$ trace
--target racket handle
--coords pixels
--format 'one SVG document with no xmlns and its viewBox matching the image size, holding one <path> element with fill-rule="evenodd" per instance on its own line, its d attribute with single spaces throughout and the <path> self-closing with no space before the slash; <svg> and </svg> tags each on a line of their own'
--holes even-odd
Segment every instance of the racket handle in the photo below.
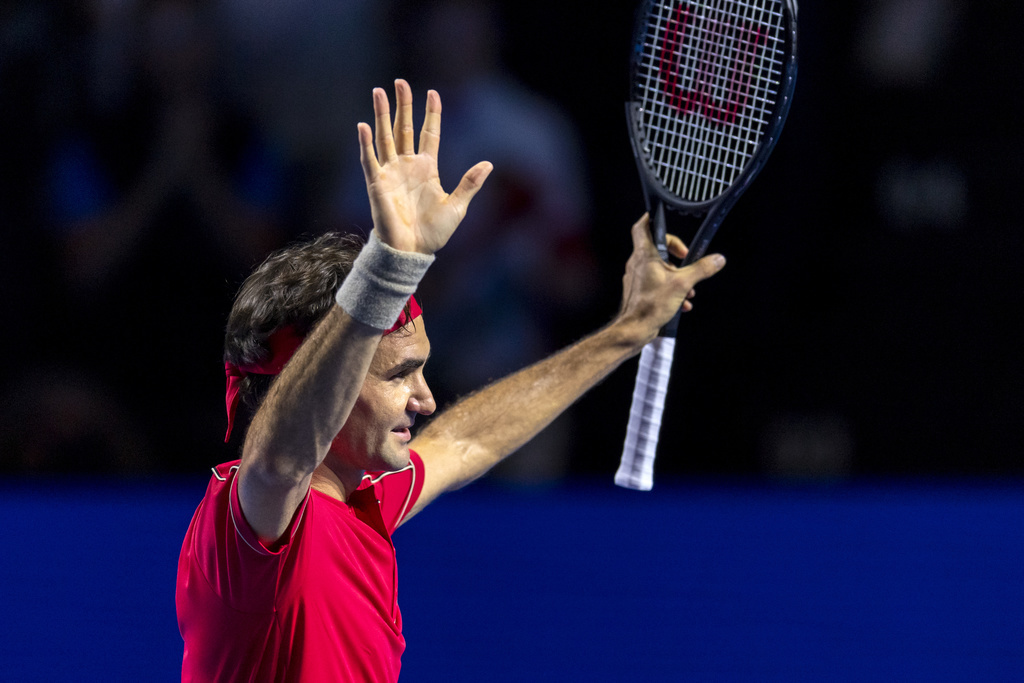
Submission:
<svg viewBox="0 0 1024 683">
<path fill-rule="evenodd" d="M 676 340 L 672 337 L 659 336 L 644 347 L 641 354 L 621 461 L 614 482 L 621 487 L 645 491 L 652 490 L 654 464 Z"/>
</svg>

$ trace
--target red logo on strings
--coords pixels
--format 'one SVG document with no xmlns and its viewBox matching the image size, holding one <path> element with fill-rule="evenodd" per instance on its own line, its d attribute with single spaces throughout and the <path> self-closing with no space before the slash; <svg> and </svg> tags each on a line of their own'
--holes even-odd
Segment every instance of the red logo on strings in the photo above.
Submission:
<svg viewBox="0 0 1024 683">
<path fill-rule="evenodd" d="M 755 28 L 748 24 L 735 27 L 732 37 L 725 34 L 725 30 L 733 26 L 720 18 L 705 18 L 702 27 L 690 27 L 699 31 L 699 48 L 695 55 L 683 55 L 682 46 L 691 17 L 690 8 L 679 5 L 665 27 L 665 38 L 661 50 L 659 67 L 664 79 L 663 84 L 670 106 L 684 113 L 698 112 L 711 121 L 732 124 L 746 107 L 752 78 L 753 66 L 757 51 L 765 38 L 761 26 Z M 680 71 L 696 72 L 688 91 L 683 91 L 680 82 Z M 720 59 L 730 59 L 727 84 L 722 82 L 720 73 L 727 67 L 714 63 Z M 715 99 L 715 93 L 724 93 L 723 99 Z M 697 63 L 680 63 L 683 59 Z"/>
</svg>

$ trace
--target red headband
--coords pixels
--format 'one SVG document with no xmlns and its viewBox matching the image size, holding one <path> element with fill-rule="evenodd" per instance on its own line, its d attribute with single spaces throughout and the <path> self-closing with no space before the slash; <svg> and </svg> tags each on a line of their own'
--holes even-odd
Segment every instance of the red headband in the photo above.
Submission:
<svg viewBox="0 0 1024 683">
<path fill-rule="evenodd" d="M 227 380 L 226 393 L 226 405 L 228 421 L 225 443 L 229 441 L 239 398 L 242 380 L 249 375 L 278 375 L 304 340 L 296 333 L 295 328 L 289 325 L 278 329 L 268 337 L 268 345 L 271 353 L 268 358 L 253 364 L 238 366 L 225 361 L 225 372 Z M 392 327 L 384 331 L 382 335 L 387 335 L 403 327 L 412 320 L 420 316 L 422 311 L 414 296 L 408 300 L 408 315 L 404 309 Z"/>
</svg>

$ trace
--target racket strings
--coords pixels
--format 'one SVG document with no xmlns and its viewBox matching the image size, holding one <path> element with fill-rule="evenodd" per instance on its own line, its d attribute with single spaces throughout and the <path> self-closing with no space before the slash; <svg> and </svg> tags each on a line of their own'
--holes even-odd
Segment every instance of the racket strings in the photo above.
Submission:
<svg viewBox="0 0 1024 683">
<path fill-rule="evenodd" d="M 782 79 L 784 44 L 782 8 L 779 0 L 723 0 L 700 2 L 678 1 L 652 2 L 635 67 L 634 100 L 640 103 L 640 126 L 645 139 L 644 149 L 650 169 L 668 189 L 689 202 L 708 202 L 721 194 L 736 180 L 754 154 L 773 113 Z"/>
</svg>

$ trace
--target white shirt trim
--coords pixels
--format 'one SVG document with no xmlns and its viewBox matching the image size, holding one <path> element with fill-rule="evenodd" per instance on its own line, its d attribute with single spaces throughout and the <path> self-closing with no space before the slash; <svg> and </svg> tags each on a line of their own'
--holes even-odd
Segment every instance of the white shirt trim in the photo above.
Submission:
<svg viewBox="0 0 1024 683">
<path fill-rule="evenodd" d="M 416 467 L 411 461 L 407 466 L 398 470 L 382 473 L 374 479 L 368 474 L 364 474 L 363 480 L 369 480 L 371 485 L 375 485 L 388 476 L 411 470 L 411 480 L 408 492 L 395 524 L 396 528 L 402 523 L 409 509 L 411 499 L 416 483 Z"/>
</svg>

